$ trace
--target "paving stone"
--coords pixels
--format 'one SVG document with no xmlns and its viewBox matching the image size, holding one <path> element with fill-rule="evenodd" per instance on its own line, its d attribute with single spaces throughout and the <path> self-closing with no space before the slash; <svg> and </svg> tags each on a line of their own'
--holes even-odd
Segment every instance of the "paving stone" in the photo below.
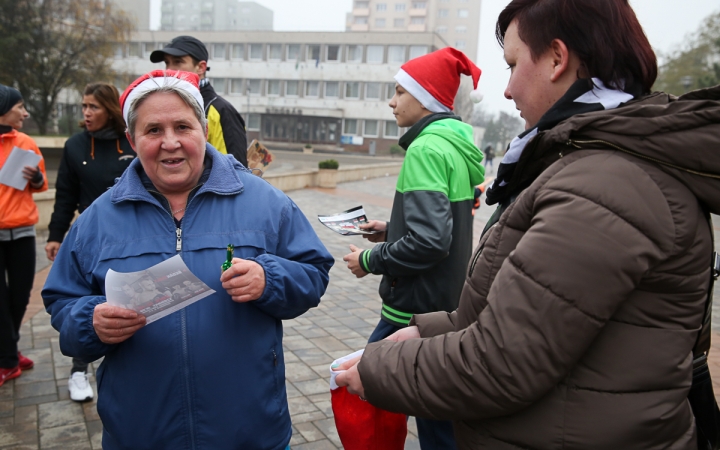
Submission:
<svg viewBox="0 0 720 450">
<path fill-rule="evenodd" d="M 36 424 L 38 420 L 37 405 L 30 405 L 26 406 L 16 407 L 14 413 L 15 423 L 32 423 Z"/>
<path fill-rule="evenodd" d="M 315 345 L 307 339 L 301 336 L 289 336 L 283 340 L 283 346 L 292 351 L 303 349 L 311 348 L 315 348 Z"/>
<path fill-rule="evenodd" d="M 292 398 L 299 397 L 303 395 L 300 391 L 295 388 L 291 382 L 286 380 L 286 385 L 287 399 Z"/>
<path fill-rule="evenodd" d="M 313 411 L 308 413 L 303 413 L 291 416 L 292 423 L 296 425 L 302 423 L 325 419 L 327 417 L 320 411 Z"/>
<path fill-rule="evenodd" d="M 293 352 L 297 357 L 301 361 L 308 365 L 312 365 L 327 364 L 328 366 L 333 362 L 333 358 L 332 358 L 326 353 L 318 348 L 312 348 L 308 349 L 300 349 Z"/>
<path fill-rule="evenodd" d="M 320 349 L 327 352 L 338 351 L 345 351 L 350 354 L 350 348 L 336 338 L 332 336 L 321 338 L 314 338 L 309 340 L 314 344 Z"/>
<path fill-rule="evenodd" d="M 295 329 L 297 330 L 299 334 L 306 338 L 312 338 L 325 337 L 329 336 L 327 332 L 324 329 L 314 324 L 313 325 L 296 327 Z"/>
<path fill-rule="evenodd" d="M 102 436 L 103 428 L 102 424 L 100 420 L 86 421 L 86 425 L 92 448 L 94 449 L 101 450 L 102 448 Z"/>
<path fill-rule="evenodd" d="M 15 398 L 18 399 L 48 395 L 57 393 L 57 388 L 54 380 L 47 381 L 42 381 L 23 384 L 15 384 Z"/>
<path fill-rule="evenodd" d="M 21 424 L 6 424 L 0 425 L 0 442 L 2 445 L 7 447 L 25 445 L 37 445 L 37 432 L 35 424 L 29 423 L 23 423 Z"/>
<path fill-rule="evenodd" d="M 338 447 L 342 447 L 341 443 L 334 420 L 335 419 L 329 418 L 331 419 L 324 419 L 313 422 L 316 427 L 322 431 L 325 436 Z"/>
<path fill-rule="evenodd" d="M 14 397 L 14 380 L 6 382 L 0 387 L 0 401 L 8 400 L 12 400 Z"/>
<path fill-rule="evenodd" d="M 87 431 L 85 422 L 81 423 L 45 429 L 40 428 L 40 444 L 43 450 L 92 450 Z"/>
<path fill-rule="evenodd" d="M 306 443 L 307 441 L 303 438 L 301 434 L 297 433 L 292 435 L 289 445 L 294 449 L 297 445 Z"/>
<path fill-rule="evenodd" d="M 46 429 L 60 427 L 85 422 L 85 418 L 81 404 L 70 400 L 65 400 L 51 403 L 47 403 L 38 405 L 38 409 L 39 425 L 41 429 Z"/>
<path fill-rule="evenodd" d="M 15 423 L 14 418 L 13 416 L 7 416 L 5 417 L 0 417 L 0 425 L 11 425 Z"/>
<path fill-rule="evenodd" d="M 306 396 L 315 394 L 326 393 L 330 393 L 330 387 L 329 382 L 323 379 L 314 379 L 314 380 L 295 382 L 294 385 L 300 392 Z"/>
<path fill-rule="evenodd" d="M 325 439 L 327 437 L 311 422 L 305 422 L 307 423 L 298 424 L 297 428 L 300 433 L 307 442 L 313 442 Z"/>
<path fill-rule="evenodd" d="M 15 380 L 16 386 L 42 381 L 50 381 L 54 382 L 55 376 L 53 366 L 51 363 L 45 364 L 40 364 L 36 363 L 32 369 L 23 371 L 21 376 Z"/>
<path fill-rule="evenodd" d="M 14 416 L 14 402 L 12 401 L 0 401 L 0 417 L 9 417 Z"/>
<path fill-rule="evenodd" d="M 52 364 L 52 350 L 49 348 L 34 348 L 29 350 L 23 351 L 23 355 L 29 358 L 34 361 L 36 367 L 43 364 Z"/>
<path fill-rule="evenodd" d="M 339 447 L 335 446 L 330 440 L 324 440 L 302 444 L 295 446 L 293 446 L 293 450 L 335 450 Z"/>
<path fill-rule="evenodd" d="M 297 398 L 288 399 L 288 403 L 290 415 L 293 416 L 299 414 L 308 413 L 313 412 L 318 410 L 313 403 L 309 401 L 306 397 L 295 397 Z"/>
<path fill-rule="evenodd" d="M 50 403 L 48 402 L 58 401 L 58 394 L 50 394 L 48 395 L 43 395 L 35 397 L 31 397 L 18 399 L 15 400 L 15 406 L 17 407 L 21 406 L 36 405 L 44 403 Z"/>
<path fill-rule="evenodd" d="M 317 374 L 305 364 L 300 362 L 296 363 L 292 363 L 286 364 L 286 378 L 292 382 L 305 381 L 313 379 L 318 378 Z"/>
<path fill-rule="evenodd" d="M 82 403 L 83 414 L 87 422 L 100 420 L 97 410 L 97 404 L 95 400 L 94 401 Z"/>
</svg>

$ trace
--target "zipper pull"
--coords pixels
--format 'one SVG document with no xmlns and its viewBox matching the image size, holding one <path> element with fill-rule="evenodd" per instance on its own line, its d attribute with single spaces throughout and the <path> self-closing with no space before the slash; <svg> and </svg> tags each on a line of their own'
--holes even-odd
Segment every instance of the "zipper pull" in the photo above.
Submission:
<svg viewBox="0 0 720 450">
<path fill-rule="evenodd" d="M 176 234 L 177 238 L 176 243 L 176 251 L 179 252 L 181 251 L 182 247 L 182 239 L 181 234 L 182 236 L 182 232 L 181 228 L 176 228 Z"/>
<path fill-rule="evenodd" d="M 278 366 L 278 362 L 277 355 L 274 349 L 272 351 L 273 355 L 274 363 L 275 368 L 276 367 Z"/>
</svg>

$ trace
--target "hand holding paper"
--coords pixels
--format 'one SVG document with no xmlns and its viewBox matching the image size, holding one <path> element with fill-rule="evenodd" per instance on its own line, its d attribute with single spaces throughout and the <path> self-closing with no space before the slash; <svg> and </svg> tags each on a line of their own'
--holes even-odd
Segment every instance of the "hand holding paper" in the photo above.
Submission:
<svg viewBox="0 0 720 450">
<path fill-rule="evenodd" d="M 137 312 L 107 303 L 101 303 L 95 307 L 93 315 L 93 326 L 96 333 L 102 342 L 109 344 L 117 344 L 129 339 L 132 335 L 146 324 L 146 317 Z"/>
<path fill-rule="evenodd" d="M 34 175 L 37 170 L 36 167 L 42 159 L 41 156 L 33 152 L 14 147 L 12 150 L 5 163 L 0 170 L 0 183 L 14 188 L 18 190 L 24 190 L 28 182 Z M 26 174 L 26 169 L 31 169 L 28 171 L 29 177 Z"/>
</svg>

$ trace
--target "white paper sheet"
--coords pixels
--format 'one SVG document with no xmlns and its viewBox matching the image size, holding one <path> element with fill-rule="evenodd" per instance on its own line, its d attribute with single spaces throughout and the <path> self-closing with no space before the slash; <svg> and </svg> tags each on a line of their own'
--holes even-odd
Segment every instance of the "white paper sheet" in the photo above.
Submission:
<svg viewBox="0 0 720 450">
<path fill-rule="evenodd" d="M 23 176 L 22 170 L 25 166 L 36 167 L 43 158 L 35 152 L 14 147 L 11 152 L 2 168 L 0 168 L 0 183 L 14 188 L 20 190 L 24 190 L 28 182 Z"/>
<path fill-rule="evenodd" d="M 107 273 L 105 283 L 106 297 L 109 304 L 133 310 L 146 316 L 146 325 L 151 323 L 174 312 L 178 311 L 216 292 L 205 284 L 193 274 L 185 264 L 179 254 L 173 257 L 143 271 L 127 273 L 120 273 L 110 269 Z"/>
</svg>

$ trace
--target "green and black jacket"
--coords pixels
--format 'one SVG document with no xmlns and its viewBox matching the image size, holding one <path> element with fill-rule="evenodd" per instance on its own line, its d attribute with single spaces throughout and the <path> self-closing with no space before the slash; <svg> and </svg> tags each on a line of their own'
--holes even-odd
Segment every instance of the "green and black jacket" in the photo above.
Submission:
<svg viewBox="0 0 720 450">
<path fill-rule="evenodd" d="M 386 241 L 361 254 L 360 261 L 363 268 L 370 273 L 383 275 L 379 290 L 383 302 L 382 319 L 396 326 L 406 326 L 413 315 L 437 311 L 453 312 L 457 307 L 472 249 L 472 206 L 474 198 L 474 187 L 484 180 L 481 151 L 473 144 L 472 128 L 451 114 L 437 113 L 426 117 L 416 124 L 400 139 L 400 143 L 407 151 L 398 180 L 390 221 L 387 228 Z"/>
</svg>

